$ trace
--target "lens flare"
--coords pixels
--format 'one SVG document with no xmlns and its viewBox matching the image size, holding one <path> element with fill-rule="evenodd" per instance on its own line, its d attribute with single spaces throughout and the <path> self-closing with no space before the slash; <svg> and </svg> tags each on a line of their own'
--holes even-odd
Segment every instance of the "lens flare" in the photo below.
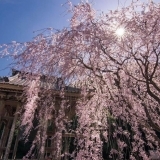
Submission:
<svg viewBox="0 0 160 160">
<path fill-rule="evenodd" d="M 116 33 L 117 36 L 122 37 L 125 33 L 125 29 L 121 27 L 117 29 L 115 33 Z"/>
</svg>

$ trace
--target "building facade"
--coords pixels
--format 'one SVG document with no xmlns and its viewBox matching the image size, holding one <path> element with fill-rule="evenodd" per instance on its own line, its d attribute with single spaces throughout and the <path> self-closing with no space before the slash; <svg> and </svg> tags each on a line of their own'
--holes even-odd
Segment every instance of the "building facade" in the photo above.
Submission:
<svg viewBox="0 0 160 160">
<path fill-rule="evenodd" d="M 26 79 L 23 78 L 19 76 L 19 73 L 14 71 L 11 77 L 6 77 L 0 78 L 0 160 L 15 159 L 22 159 L 27 153 L 28 152 L 35 135 L 36 130 L 31 131 L 31 133 L 29 137 L 29 140 L 26 144 L 24 139 L 22 139 L 22 134 L 23 130 L 20 127 L 20 116 L 18 111 L 22 108 L 23 105 L 22 98 L 23 89 L 26 84 Z M 55 132 L 54 127 L 54 121 L 50 120 L 47 125 L 47 136 L 45 146 L 45 151 L 43 155 L 40 155 L 38 149 L 34 151 L 34 155 L 31 159 L 45 159 L 48 157 L 50 157 L 54 149 L 54 143 L 51 137 L 54 133 Z M 79 95 L 79 90 L 68 86 L 66 87 L 65 88 L 65 97 L 70 100 L 71 104 L 71 108 L 67 110 L 67 116 L 71 118 L 72 120 L 75 116 L 74 109 L 74 105 Z M 70 152 L 71 149 L 72 151 L 72 147 L 73 146 L 69 147 L 68 143 L 72 143 L 74 138 L 74 134 L 66 133 L 63 134 L 62 143 L 62 152 Z M 59 102 L 58 101 L 59 97 L 59 91 L 58 86 L 53 89 L 53 90 L 55 101 Z M 60 157 L 59 160 L 68 160 L 68 156 L 63 156 L 65 157 Z M 52 159 L 54 159 L 53 156 Z"/>
</svg>

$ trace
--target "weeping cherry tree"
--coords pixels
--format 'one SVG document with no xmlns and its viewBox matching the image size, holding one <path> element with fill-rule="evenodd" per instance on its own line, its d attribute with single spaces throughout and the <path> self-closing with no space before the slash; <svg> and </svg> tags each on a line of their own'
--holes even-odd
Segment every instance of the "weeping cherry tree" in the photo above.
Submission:
<svg viewBox="0 0 160 160">
<path fill-rule="evenodd" d="M 76 101 L 74 109 L 77 119 L 77 127 L 73 131 L 75 135 L 75 144 L 74 151 L 69 155 L 70 159 L 81 160 L 126 159 L 136 160 L 139 159 L 150 160 L 150 150 L 155 150 L 160 155 L 160 140 L 159 136 L 160 130 L 160 34 L 160 5 L 150 1 L 143 3 L 133 1 L 129 6 L 106 13 L 99 14 L 92 8 L 91 4 L 83 2 L 75 6 L 70 5 L 69 11 L 73 14 L 70 20 L 70 27 L 57 31 L 51 28 L 42 34 L 37 35 L 32 41 L 21 44 L 16 42 L 11 45 L 2 45 L 1 53 L 5 55 L 8 54 L 15 58 L 15 67 L 18 67 L 23 73 L 27 73 L 28 83 L 24 92 L 26 99 L 23 109 L 22 122 L 24 128 L 24 137 L 28 136 L 33 127 L 33 121 L 35 114 L 38 121 L 37 133 L 31 149 L 28 155 L 32 153 L 33 148 L 37 145 L 42 158 L 44 155 L 44 150 L 46 135 L 46 122 L 52 118 L 55 112 L 54 120 L 56 131 L 52 138 L 54 139 L 55 147 L 53 151 L 54 158 L 62 157 L 61 152 L 61 147 L 62 132 L 66 130 L 65 125 L 67 122 L 65 111 L 68 106 L 64 97 L 65 93 L 64 87 L 59 90 L 61 100 L 58 110 L 56 107 L 51 85 L 55 83 L 56 76 L 64 82 L 62 86 L 71 86 L 80 89 L 79 96 Z M 46 75 L 46 86 L 41 88 L 41 76 Z"/>
</svg>

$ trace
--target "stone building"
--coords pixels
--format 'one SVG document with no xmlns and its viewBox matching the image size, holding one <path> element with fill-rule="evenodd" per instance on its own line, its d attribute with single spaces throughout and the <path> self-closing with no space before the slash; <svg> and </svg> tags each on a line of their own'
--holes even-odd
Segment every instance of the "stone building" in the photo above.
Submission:
<svg viewBox="0 0 160 160">
<path fill-rule="evenodd" d="M 20 117 L 18 113 L 18 109 L 19 111 L 23 105 L 22 98 L 23 89 L 27 82 L 28 81 L 24 78 L 20 76 L 19 77 L 20 73 L 21 72 L 13 71 L 11 77 L 6 77 L 0 78 L 0 160 L 15 159 L 22 159 L 22 158 L 28 151 L 33 140 L 35 134 L 34 132 L 36 131 L 32 131 L 31 135 L 28 142 L 24 144 L 24 140 L 22 138 L 22 129 L 20 129 L 19 124 L 19 119 Z M 54 122 L 49 121 L 51 122 L 48 122 L 47 137 L 45 147 L 45 152 L 42 159 L 45 159 L 45 157 L 50 156 L 52 151 L 54 148 L 53 143 L 51 137 L 53 135 L 54 129 Z M 76 100 L 79 95 L 79 90 L 72 87 L 66 86 L 65 89 L 65 96 L 69 99 L 71 100 L 72 105 L 71 105 L 73 108 L 70 108 L 67 112 L 67 113 L 72 119 L 75 115 L 73 109 Z M 74 135 L 69 133 L 64 133 L 63 135 L 62 146 L 62 150 L 66 151 L 71 149 L 67 147 L 69 142 L 73 141 Z M 53 90 L 53 92 L 55 96 L 55 100 L 58 100 L 59 96 L 59 86 L 56 84 Z M 39 150 L 35 151 L 35 159 L 40 159 L 39 156 Z M 62 157 L 64 158 L 59 158 L 65 160 L 67 160 L 67 157 Z"/>
</svg>

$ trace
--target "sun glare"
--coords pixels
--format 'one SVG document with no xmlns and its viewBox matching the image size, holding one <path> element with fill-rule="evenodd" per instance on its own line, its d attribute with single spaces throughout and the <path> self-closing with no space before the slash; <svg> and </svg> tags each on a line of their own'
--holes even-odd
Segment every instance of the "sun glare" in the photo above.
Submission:
<svg viewBox="0 0 160 160">
<path fill-rule="evenodd" d="M 115 33 L 116 33 L 117 36 L 122 37 L 124 35 L 125 31 L 125 29 L 121 27 L 117 29 Z"/>
</svg>

